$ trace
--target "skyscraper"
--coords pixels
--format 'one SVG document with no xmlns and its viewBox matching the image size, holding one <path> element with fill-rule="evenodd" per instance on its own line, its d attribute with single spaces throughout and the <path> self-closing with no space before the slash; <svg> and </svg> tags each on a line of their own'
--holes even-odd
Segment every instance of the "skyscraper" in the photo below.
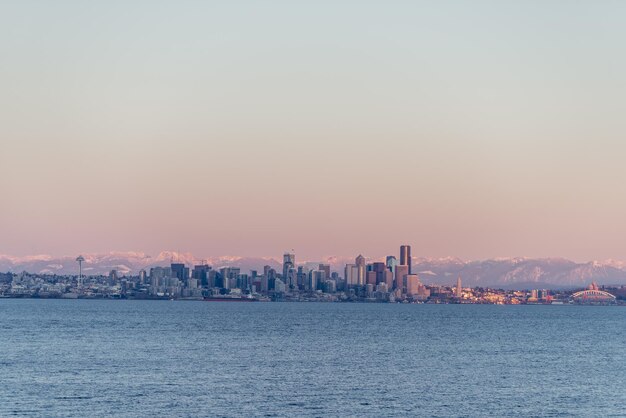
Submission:
<svg viewBox="0 0 626 418">
<path fill-rule="evenodd" d="M 385 269 L 384 274 L 384 281 L 388 290 L 391 290 L 393 287 L 394 277 L 394 273 L 391 271 L 387 269 Z"/>
<path fill-rule="evenodd" d="M 358 267 L 354 264 L 346 264 L 345 270 L 345 274 L 346 286 L 353 286 L 358 285 Z"/>
<path fill-rule="evenodd" d="M 139 272 L 138 276 L 139 278 L 139 282 L 142 284 L 146 284 L 147 276 L 146 270 L 142 269 Z"/>
<path fill-rule="evenodd" d="M 395 273 L 395 269 L 397 264 L 397 260 L 395 256 L 387 256 L 386 259 L 386 265 L 389 270 L 393 273 Z"/>
<path fill-rule="evenodd" d="M 177 278 L 181 281 L 185 283 L 186 283 L 189 277 L 189 268 L 185 267 L 185 263 L 171 263 L 171 272 L 172 276 Z"/>
<path fill-rule="evenodd" d="M 400 248 L 400 265 L 404 265 L 408 266 L 409 275 L 410 274 L 412 274 L 412 266 L 411 253 L 411 249 L 410 245 L 402 245 Z"/>
<path fill-rule="evenodd" d="M 330 278 L 331 274 L 330 265 L 326 264 L 321 264 L 320 262 L 318 270 L 321 271 L 323 271 L 325 274 L 325 278 L 328 279 Z"/>
<path fill-rule="evenodd" d="M 407 293 L 409 296 L 413 296 L 418 294 L 419 287 L 420 283 L 419 278 L 417 275 L 410 274 L 406 276 L 407 288 Z"/>
<path fill-rule="evenodd" d="M 209 282 L 208 281 L 208 274 L 212 268 L 206 264 L 201 264 L 199 265 L 195 265 L 192 272 L 192 277 L 197 280 L 197 282 L 203 286 L 208 286 Z"/>
<path fill-rule="evenodd" d="M 385 263 L 379 262 L 374 262 L 372 265 L 371 270 L 375 272 L 376 274 L 376 282 L 373 284 L 376 285 L 385 281 L 386 276 L 385 275 L 386 267 Z"/>
<path fill-rule="evenodd" d="M 361 255 L 360 255 L 356 257 L 355 263 L 358 269 L 357 284 L 361 286 L 365 284 L 366 263 L 365 258 Z"/>
<path fill-rule="evenodd" d="M 117 270 L 114 269 L 109 272 L 109 282 L 112 286 L 113 285 L 118 281 L 118 274 Z"/>
<path fill-rule="evenodd" d="M 459 275 L 457 279 L 456 287 L 455 292 L 455 296 L 460 299 L 462 296 L 462 285 L 461 276 Z"/>
<path fill-rule="evenodd" d="M 283 256 L 283 278 L 287 278 L 289 274 L 289 270 L 295 268 L 295 254 L 291 253 L 285 253 Z"/>
<path fill-rule="evenodd" d="M 408 266 L 404 265 L 397 265 L 396 267 L 395 278 L 395 288 L 398 289 L 403 289 L 405 286 L 404 282 L 406 277 L 409 273 Z"/>
</svg>

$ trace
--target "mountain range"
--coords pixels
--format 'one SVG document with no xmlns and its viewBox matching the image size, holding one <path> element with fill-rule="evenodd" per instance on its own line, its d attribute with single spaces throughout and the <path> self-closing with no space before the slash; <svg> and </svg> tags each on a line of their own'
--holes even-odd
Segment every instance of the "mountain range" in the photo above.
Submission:
<svg viewBox="0 0 626 418">
<path fill-rule="evenodd" d="M 506 288 L 538 288 L 583 287 L 594 281 L 600 284 L 626 284 L 626 262 L 612 260 L 578 263 L 562 258 L 502 258 L 472 261 L 466 261 L 456 258 L 413 258 L 413 271 L 419 275 L 422 282 L 429 284 L 455 284 L 458 276 L 462 278 L 464 286 L 488 286 Z M 240 267 L 244 273 L 252 269 L 262 271 L 264 265 L 268 265 L 280 272 L 282 260 L 275 258 L 226 256 L 199 258 L 191 254 L 168 251 L 163 251 L 154 257 L 140 252 L 114 252 L 99 254 L 84 254 L 83 271 L 85 275 L 103 275 L 114 269 L 120 274 L 136 274 L 139 270 L 157 266 L 167 266 L 171 262 L 180 262 L 190 266 L 205 263 L 217 268 L 232 266 Z M 77 274 L 78 267 L 74 257 L 55 257 L 47 255 L 40 255 L 20 257 L 0 255 L 0 272 L 23 272 L 50 274 Z M 338 271 L 342 277 L 345 264 L 354 262 L 353 258 L 332 256 L 318 261 L 302 261 L 298 260 L 298 264 L 313 268 L 319 263 L 330 264 L 333 271 Z M 368 262 L 380 260 L 370 258 Z"/>
</svg>

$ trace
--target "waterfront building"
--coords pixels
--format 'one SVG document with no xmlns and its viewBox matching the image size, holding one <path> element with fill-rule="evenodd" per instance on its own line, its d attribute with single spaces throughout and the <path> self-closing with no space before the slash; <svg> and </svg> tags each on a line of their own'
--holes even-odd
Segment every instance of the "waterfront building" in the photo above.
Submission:
<svg viewBox="0 0 626 418">
<path fill-rule="evenodd" d="M 406 281 L 407 295 L 411 296 L 415 296 L 418 295 L 420 282 L 418 276 L 414 274 L 410 274 L 406 275 Z"/>
<path fill-rule="evenodd" d="M 430 296 L 430 289 L 420 282 L 418 286 L 418 290 L 416 299 L 423 301 L 427 300 Z"/>
<path fill-rule="evenodd" d="M 461 299 L 462 297 L 462 282 L 460 274 L 457 279 L 456 287 L 455 292 L 455 296 L 457 299 Z"/>
</svg>

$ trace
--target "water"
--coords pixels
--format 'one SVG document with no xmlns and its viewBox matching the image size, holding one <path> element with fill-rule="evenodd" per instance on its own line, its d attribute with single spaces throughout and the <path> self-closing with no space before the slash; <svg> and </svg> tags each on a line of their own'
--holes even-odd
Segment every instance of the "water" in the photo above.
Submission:
<svg viewBox="0 0 626 418">
<path fill-rule="evenodd" d="M 626 412 L 626 309 L 620 307 L 425 305 L 289 303 L 242 303 L 143 301 L 29 300 L 0 299 L 0 416 L 354 416 L 625 416 Z"/>
</svg>

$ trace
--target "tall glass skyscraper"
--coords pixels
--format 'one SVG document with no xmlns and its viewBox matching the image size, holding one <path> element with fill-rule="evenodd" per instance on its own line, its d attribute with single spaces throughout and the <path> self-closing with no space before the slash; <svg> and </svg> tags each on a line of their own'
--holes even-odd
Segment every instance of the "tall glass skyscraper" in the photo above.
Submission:
<svg viewBox="0 0 626 418">
<path fill-rule="evenodd" d="M 356 257 L 355 262 L 356 265 L 358 270 L 358 278 L 357 276 L 358 285 L 364 285 L 365 283 L 366 263 L 365 258 L 361 255 L 360 255 Z"/>
<path fill-rule="evenodd" d="M 289 273 L 289 270 L 295 268 L 295 254 L 291 253 L 285 253 L 283 256 L 283 278 L 287 278 Z"/>
<path fill-rule="evenodd" d="M 411 249 L 410 245 L 402 245 L 400 248 L 400 265 L 407 265 L 408 267 L 409 274 L 412 274 L 412 270 Z"/>
</svg>

